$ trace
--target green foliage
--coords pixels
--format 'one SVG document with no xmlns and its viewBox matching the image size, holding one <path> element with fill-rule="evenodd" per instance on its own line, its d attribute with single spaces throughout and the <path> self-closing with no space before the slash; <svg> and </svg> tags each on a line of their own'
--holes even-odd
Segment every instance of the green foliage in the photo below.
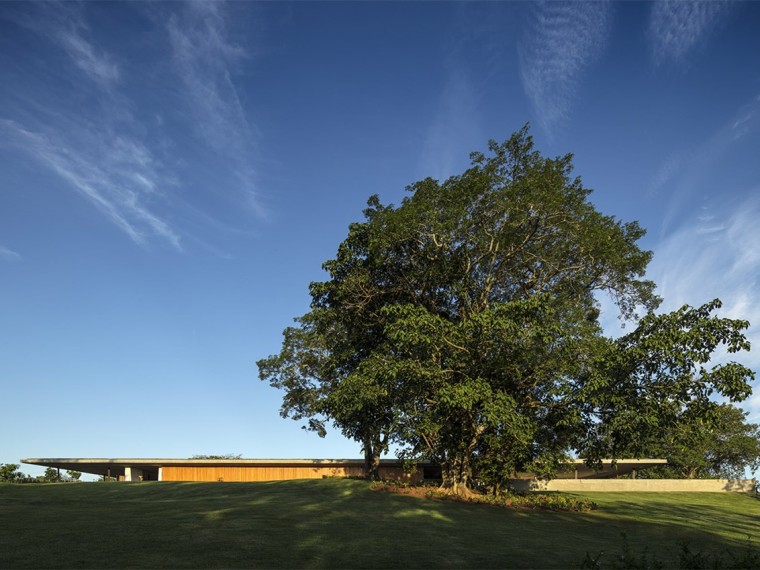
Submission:
<svg viewBox="0 0 760 570">
<path fill-rule="evenodd" d="M 760 425 L 745 422 L 748 413 L 732 405 L 708 402 L 698 415 L 688 409 L 680 415 L 676 424 L 670 427 L 663 436 L 652 442 L 648 448 L 648 455 L 666 458 L 669 465 L 643 471 L 641 475 L 646 478 L 743 478 L 745 469 L 755 470 L 760 467 Z"/>
<path fill-rule="evenodd" d="M 61 480 L 58 469 L 51 467 L 47 467 L 43 475 L 39 476 L 37 479 L 41 482 L 60 482 Z"/>
<path fill-rule="evenodd" d="M 597 212 L 579 178 L 572 176 L 572 155 L 548 159 L 535 150 L 527 126 L 503 143 L 489 142 L 489 154 L 473 153 L 469 170 L 442 182 L 428 178 L 408 186 L 409 194 L 399 206 L 381 204 L 377 196 L 370 197 L 363 222 L 352 224 L 334 259 L 323 263 L 328 279 L 310 284 L 311 310 L 285 331 L 280 353 L 258 361 L 259 378 L 284 391 L 281 415 L 306 422 L 304 427 L 324 436 L 329 423 L 362 445 L 368 474 L 376 475 L 380 456 L 395 442 L 404 461 L 429 460 L 442 465 L 444 486 L 465 494 L 474 479 L 497 490 L 518 471 L 531 471 L 550 477 L 564 464 L 570 449 L 581 449 L 594 464 L 602 457 L 621 457 L 623 452 L 635 454 L 688 409 L 697 411 L 713 392 L 737 401 L 748 396 L 751 371 L 735 362 L 704 369 L 716 347 L 725 346 L 730 353 L 750 347 L 743 334 L 746 322 L 712 317 L 720 302 L 663 315 L 651 313 L 660 304 L 652 282 L 642 278 L 652 254 L 636 245 L 645 232 L 636 222 L 622 222 Z M 602 338 L 596 296 L 600 292 L 612 297 L 624 319 L 638 319 L 638 311 L 647 312 L 634 332 L 616 341 Z"/>
<path fill-rule="evenodd" d="M 17 464 L 0 464 L 0 482 L 19 482 L 24 479 L 24 474 L 18 471 L 19 465 Z"/>
<path fill-rule="evenodd" d="M 589 499 L 560 494 L 526 493 L 501 493 L 497 495 L 484 495 L 471 500 L 506 508 L 519 508 L 542 509 L 556 511 L 565 511 L 584 512 L 597 509 L 598 505 L 593 501 Z"/>
<path fill-rule="evenodd" d="M 602 551 L 593 556 L 587 551 L 580 568 L 592 570 L 603 570 L 607 569 L 622 570 L 656 570 L 666 568 L 677 568 L 681 570 L 743 570 L 760 568 L 760 553 L 749 538 L 744 548 L 736 549 L 725 548 L 720 552 L 706 552 L 700 549 L 695 550 L 686 542 L 682 543 L 679 552 L 677 562 L 671 561 L 665 562 L 658 557 L 651 554 L 646 547 L 640 553 L 635 553 L 629 544 L 625 533 L 621 533 L 622 543 L 619 554 L 611 556 Z"/>
<path fill-rule="evenodd" d="M 429 499 L 447 500 L 495 506 L 503 508 L 520 509 L 539 509 L 555 511 L 568 511 L 583 512 L 597 509 L 598 505 L 589 499 L 560 494 L 502 492 L 492 495 L 471 494 L 465 498 L 448 492 L 444 490 L 423 485 L 414 485 L 402 480 L 391 480 L 389 481 L 373 481 L 369 487 L 374 491 L 381 491 L 406 495 L 422 496 Z"/>
<path fill-rule="evenodd" d="M 29 483 L 66 482 L 80 481 L 82 472 L 68 470 L 65 475 L 59 477 L 59 472 L 56 468 L 49 467 L 45 470 L 44 474 L 36 477 L 30 476 L 23 473 L 18 470 L 19 464 L 0 464 L 0 482 Z"/>
<path fill-rule="evenodd" d="M 671 447 L 690 453 L 686 448 L 694 443 L 682 436 L 701 425 L 707 430 L 727 420 L 727 416 L 720 417 L 720 409 L 711 401 L 711 397 L 722 396 L 736 402 L 750 396 L 754 372 L 741 364 L 731 362 L 707 366 L 717 348 L 724 347 L 730 355 L 750 348 L 743 332 L 750 324 L 746 321 L 719 317 L 713 314 L 722 305 L 717 299 L 698 308 L 687 306 L 667 314 L 647 314 L 633 332 L 615 341 L 609 341 L 583 386 L 587 427 L 586 439 L 580 446 L 583 455 L 593 461 L 603 457 L 642 456 L 653 452 L 652 443 L 669 439 Z"/>
<path fill-rule="evenodd" d="M 622 544 L 620 548 L 620 553 L 613 558 L 609 565 L 604 565 L 606 557 L 604 552 L 600 552 L 596 556 L 592 556 L 588 551 L 580 567 L 581 569 L 600 570 L 607 568 L 618 570 L 660 570 L 666 567 L 663 562 L 656 558 L 651 556 L 646 547 L 638 554 L 633 552 L 629 544 L 625 533 L 622 533 Z"/>
</svg>

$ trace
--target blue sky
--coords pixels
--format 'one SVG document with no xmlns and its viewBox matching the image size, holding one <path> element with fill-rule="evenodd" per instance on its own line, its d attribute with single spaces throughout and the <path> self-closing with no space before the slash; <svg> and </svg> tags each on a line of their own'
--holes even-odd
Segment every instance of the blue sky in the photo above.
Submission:
<svg viewBox="0 0 760 570">
<path fill-rule="evenodd" d="M 17 462 L 20 457 L 185 457 L 195 454 L 234 453 L 249 457 L 359 457 L 359 446 L 332 432 L 323 440 L 278 416 L 281 394 L 258 380 L 255 361 L 279 350 L 282 329 L 308 309 L 307 283 L 322 278 L 321 263 L 332 256 L 371 193 L 398 204 L 406 185 L 427 176 L 445 178 L 467 167 L 469 151 L 484 149 L 488 138 L 503 140 L 529 121 L 539 149 L 548 156 L 574 152 L 576 168 L 599 210 L 627 221 L 637 219 L 649 232 L 641 245 L 656 252 L 648 275 L 658 283 L 666 310 L 721 297 L 726 315 L 750 319 L 755 350 L 741 359 L 760 372 L 760 4 L 756 3 L 196 3 L 4 3 L 0 5 L 0 372 L 3 420 L 0 462 Z M 743 406 L 760 422 L 760 390 Z M 618 334 L 619 324 L 608 310 L 602 315 L 609 334 Z"/>
</svg>

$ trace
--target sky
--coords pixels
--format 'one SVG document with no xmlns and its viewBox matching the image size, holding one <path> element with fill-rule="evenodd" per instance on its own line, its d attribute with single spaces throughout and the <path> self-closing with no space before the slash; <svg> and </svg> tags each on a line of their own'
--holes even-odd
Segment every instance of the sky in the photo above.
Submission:
<svg viewBox="0 0 760 570">
<path fill-rule="evenodd" d="M 255 458 L 360 458 L 360 446 L 331 431 L 324 440 L 279 415 L 282 394 L 258 379 L 256 360 L 279 351 L 282 330 L 309 309 L 308 283 L 325 278 L 320 265 L 332 257 L 371 194 L 398 205 L 407 185 L 429 176 L 442 179 L 465 170 L 470 151 L 485 150 L 488 139 L 503 140 L 529 122 L 538 149 L 548 157 L 573 153 L 575 167 L 598 210 L 624 221 L 638 220 L 649 232 L 640 245 L 655 252 L 648 271 L 664 300 L 661 311 L 723 299 L 722 315 L 749 320 L 754 350 L 738 359 L 760 372 L 760 36 L 760 3 L 709 2 L 543 3 L 202 2 L 0 3 L 0 402 L 3 420 L 0 463 L 16 463 L 24 457 L 187 457 L 197 454 L 235 454 Z M 609 335 L 619 335 L 621 324 L 606 304 L 601 318 Z M 760 385 L 743 407 L 760 423 Z"/>
</svg>

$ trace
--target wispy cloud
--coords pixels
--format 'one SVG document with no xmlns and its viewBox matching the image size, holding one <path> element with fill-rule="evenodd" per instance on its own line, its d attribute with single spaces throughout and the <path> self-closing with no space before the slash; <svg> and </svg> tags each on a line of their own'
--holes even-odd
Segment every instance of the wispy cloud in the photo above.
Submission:
<svg viewBox="0 0 760 570">
<path fill-rule="evenodd" d="M 56 66 L 68 61 L 69 69 L 50 75 L 51 91 L 29 92 L 12 110 L 0 111 L 0 142 L 24 152 L 64 180 L 133 241 L 144 247 L 163 242 L 180 251 L 190 243 L 224 256 L 203 234 L 236 232 L 249 223 L 250 213 L 263 214 L 255 182 L 254 159 L 254 129 L 250 124 L 235 83 L 235 73 L 247 59 L 247 52 L 229 39 L 226 4 L 197 2 L 136 8 L 158 28 L 142 41 L 166 40 L 152 45 L 154 60 L 136 60 L 147 46 L 109 44 L 89 27 L 87 3 L 60 3 L 20 5 L 9 11 L 8 19 L 56 47 Z M 218 186 L 204 189 L 193 156 L 202 151 L 220 173 Z M 164 98 L 152 97 L 142 86 L 146 76 L 165 92 Z M 196 134 L 201 148 L 186 141 L 187 129 Z M 219 187 L 231 189 L 220 193 Z"/>
<path fill-rule="evenodd" d="M 503 74 L 506 59 L 504 37 L 511 36 L 518 25 L 516 15 L 520 14 L 520 8 L 515 5 L 484 3 L 462 3 L 457 5 L 451 28 L 448 34 L 448 49 L 442 60 L 446 75 L 436 99 L 431 106 L 432 119 L 425 133 L 419 163 L 419 177 L 429 176 L 441 180 L 462 171 L 468 164 L 467 155 L 475 149 L 482 149 L 489 129 L 483 115 L 483 95 L 491 90 L 490 82 Z"/>
<path fill-rule="evenodd" d="M 91 78 L 95 81 L 105 85 L 118 80 L 120 76 L 120 69 L 107 53 L 98 51 L 91 42 L 84 37 L 83 33 L 86 29 L 81 21 L 70 21 L 67 28 L 55 30 L 54 36 L 68 54 L 74 63 Z"/>
<path fill-rule="evenodd" d="M 611 5 L 606 2 L 542 2 L 531 5 L 530 19 L 519 47 L 520 72 L 523 88 L 531 103 L 541 126 L 550 138 L 566 122 L 576 97 L 583 72 L 596 61 L 607 45 L 611 20 Z"/>
<path fill-rule="evenodd" d="M 730 210 L 724 211 L 704 206 L 696 217 L 685 221 L 681 226 L 653 247 L 655 254 L 646 275 L 658 284 L 658 293 L 664 300 L 659 312 L 672 311 L 684 305 L 699 306 L 717 297 L 723 302 L 720 316 L 750 321 L 750 327 L 745 333 L 754 348 L 751 352 L 734 355 L 720 349 L 714 356 L 713 363 L 737 360 L 755 371 L 758 377 L 754 385 L 754 395 L 740 405 L 750 414 L 749 420 L 756 422 L 760 421 L 760 332 L 760 197 L 760 186 L 750 193 L 751 197 Z M 617 309 L 608 297 L 600 297 L 601 321 L 607 335 L 618 336 L 627 332 L 616 317 Z"/>
<path fill-rule="evenodd" d="M 120 69 L 112 55 L 94 45 L 84 14 L 84 5 L 76 3 L 40 3 L 27 5 L 25 11 L 16 13 L 9 16 L 16 23 L 45 36 L 64 50 L 74 64 L 92 80 L 104 86 L 120 79 Z"/>
<path fill-rule="evenodd" d="M 223 4 L 214 2 L 196 2 L 185 5 L 181 13 L 175 13 L 169 19 L 167 27 L 177 71 L 186 88 L 185 92 L 194 115 L 196 134 L 207 144 L 219 154 L 229 158 L 243 195 L 250 206 L 261 213 L 261 209 L 257 199 L 255 172 L 251 167 L 255 147 L 253 132 L 233 78 L 236 67 L 246 56 L 245 50 L 231 41 L 228 36 Z"/>
<path fill-rule="evenodd" d="M 654 257 L 646 275 L 658 284 L 658 293 L 663 299 L 662 311 L 674 310 L 685 304 L 698 306 L 717 297 L 723 301 L 722 316 L 748 320 L 751 325 L 746 333 L 754 350 L 738 355 L 716 354 L 717 362 L 736 358 L 760 374 L 760 186 L 747 186 L 747 180 L 757 180 L 755 162 L 741 158 L 760 143 L 760 97 L 755 97 L 751 102 L 738 109 L 735 115 L 694 151 L 675 153 L 665 161 L 655 177 L 654 190 L 668 192 L 662 231 L 659 238 L 652 246 Z M 600 301 L 602 306 L 602 320 L 606 333 L 615 335 L 622 333 L 612 303 L 603 297 Z M 760 382 L 756 382 L 754 397 L 742 403 L 753 421 L 760 421 Z M 722 188 L 719 198 L 713 198 L 716 172 Z"/>
<path fill-rule="evenodd" d="M 14 21 L 38 34 L 62 49 L 74 67 L 92 82 L 83 86 L 83 91 L 93 95 L 91 105 L 66 107 L 66 93 L 62 93 L 59 110 L 36 102 L 33 93 L 28 99 L 26 112 L 14 118 L 0 116 L 0 129 L 5 143 L 19 149 L 56 174 L 85 198 L 138 245 L 147 246 L 155 239 L 167 242 L 175 249 L 182 250 L 180 232 L 159 212 L 167 209 L 168 191 L 174 180 L 145 142 L 145 130 L 132 112 L 133 104 L 121 90 L 121 73 L 111 54 L 92 43 L 82 4 L 52 3 L 29 8 L 16 14 Z"/>
<path fill-rule="evenodd" d="M 700 215 L 684 222 L 680 227 L 656 246 L 655 256 L 649 272 L 658 284 L 667 308 L 675 308 L 685 303 L 700 303 L 726 292 L 744 308 L 744 300 L 760 292 L 760 258 L 760 199 L 753 197 L 740 204 L 735 210 L 724 213 L 706 207 L 700 208 Z M 760 303 L 756 310 L 758 315 L 757 324 L 760 333 Z M 759 186 L 749 195 L 757 195 L 760 191 Z"/>
<path fill-rule="evenodd" d="M 8 262 L 14 262 L 22 260 L 22 256 L 18 253 L 4 246 L 0 245 L 0 260 Z"/>
<path fill-rule="evenodd" d="M 658 285 L 659 293 L 664 299 L 663 310 L 675 309 L 683 304 L 698 305 L 719 296 L 724 304 L 722 315 L 747 320 L 751 323 L 747 336 L 755 349 L 749 353 L 740 355 L 740 360 L 760 374 L 760 263 L 760 186 L 730 189 L 730 185 L 749 179 L 746 175 L 732 178 L 728 174 L 737 167 L 732 161 L 749 148 L 756 148 L 760 138 L 760 97 L 755 97 L 750 103 L 741 107 L 733 118 L 704 143 L 683 166 L 673 182 L 675 190 L 666 213 L 662 239 L 654 248 L 655 255 L 648 274 Z M 725 170 L 720 182 L 728 186 L 719 200 L 712 200 L 709 193 L 705 194 L 698 209 L 691 208 L 695 192 L 705 192 L 705 172 Z M 757 395 L 742 404 L 754 422 L 760 420 L 760 399 Z M 687 219 L 678 221 L 682 214 L 691 211 L 695 212 Z M 718 354 L 717 361 L 726 360 L 732 355 Z M 732 200 L 730 196 L 746 196 L 739 203 Z M 760 389 L 760 384 L 755 384 L 756 392 Z"/>
<path fill-rule="evenodd" d="M 52 130 L 45 132 L 31 130 L 14 121 L 3 119 L 0 123 L 0 129 L 8 142 L 21 149 L 65 180 L 138 244 L 145 246 L 152 237 L 163 238 L 176 248 L 181 250 L 180 235 L 150 207 L 150 202 L 157 200 L 156 189 L 158 176 L 148 150 L 135 140 L 119 137 L 101 137 L 87 130 L 59 134 Z"/>
<path fill-rule="evenodd" d="M 688 221 L 655 247 L 655 257 L 647 274 L 658 283 L 658 291 L 664 300 L 663 310 L 672 310 L 684 304 L 699 305 L 716 297 L 720 297 L 724 304 L 721 314 L 726 317 L 749 320 L 751 325 L 747 335 L 754 348 L 750 353 L 743 353 L 737 358 L 756 372 L 760 372 L 760 279 L 760 203 L 758 186 L 750 192 L 753 197 L 740 204 L 732 211 L 705 216 L 703 211 L 697 220 Z M 760 419 L 760 401 L 756 398 L 744 404 L 756 420 Z M 727 360 L 734 355 L 718 354 L 717 360 Z"/>
<path fill-rule="evenodd" d="M 760 134 L 760 96 L 756 96 L 748 103 L 739 108 L 734 117 L 703 143 L 688 152 L 675 153 L 665 161 L 655 176 L 649 193 L 668 190 L 669 196 L 664 212 L 661 230 L 661 235 L 665 235 L 672 230 L 684 210 L 695 203 L 695 195 L 702 191 L 704 180 L 708 173 L 714 170 L 718 162 L 747 145 L 758 144 L 746 141 Z"/>
<path fill-rule="evenodd" d="M 694 50 L 707 40 L 710 34 L 731 8 L 731 3 L 716 0 L 700 1 L 679 1 L 663 1 L 653 3 L 649 24 L 649 33 L 652 55 L 656 64 L 671 63 L 680 63 Z"/>
<path fill-rule="evenodd" d="M 688 158 L 681 153 L 675 153 L 670 156 L 661 164 L 648 184 L 646 192 L 648 196 L 652 196 L 656 194 L 678 176 L 684 167 Z"/>
<path fill-rule="evenodd" d="M 438 105 L 433 122 L 428 130 L 422 151 L 421 164 L 422 176 L 430 176 L 439 180 L 447 178 L 460 170 L 468 152 L 474 148 L 466 145 L 482 145 L 480 134 L 480 120 L 477 108 L 478 96 L 464 69 L 457 66 L 452 69 L 447 82 L 439 98 Z"/>
<path fill-rule="evenodd" d="M 751 133 L 758 128 L 758 124 L 760 117 L 760 95 L 756 95 L 752 101 L 740 109 L 735 119 L 727 129 L 731 141 L 735 141 L 740 139 Z"/>
</svg>

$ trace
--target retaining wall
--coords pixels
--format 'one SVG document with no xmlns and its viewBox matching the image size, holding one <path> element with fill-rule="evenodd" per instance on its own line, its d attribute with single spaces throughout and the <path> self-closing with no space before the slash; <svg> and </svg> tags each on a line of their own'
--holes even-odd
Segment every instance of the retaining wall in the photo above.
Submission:
<svg viewBox="0 0 760 570">
<path fill-rule="evenodd" d="M 755 480 L 696 479 L 556 479 L 550 481 L 528 480 L 511 480 L 508 486 L 517 491 L 552 491 L 575 492 L 744 492 L 748 493 L 755 492 L 757 483 Z"/>
</svg>

